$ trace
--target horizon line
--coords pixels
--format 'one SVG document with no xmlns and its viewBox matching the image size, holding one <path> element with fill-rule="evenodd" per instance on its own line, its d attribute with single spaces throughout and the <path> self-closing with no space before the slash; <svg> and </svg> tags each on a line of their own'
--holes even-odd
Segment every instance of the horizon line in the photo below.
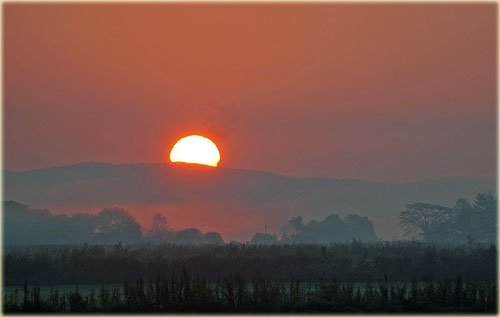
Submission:
<svg viewBox="0 0 500 317">
<path fill-rule="evenodd" d="M 450 176 L 402 181 L 391 181 L 375 180 L 367 178 L 332 177 L 316 176 L 294 176 L 283 174 L 278 172 L 241 168 L 227 167 L 223 166 L 211 167 L 200 164 L 185 163 L 179 162 L 175 163 L 169 162 L 121 162 L 117 163 L 100 161 L 82 161 L 80 162 L 49 166 L 15 170 L 2 168 L 2 173 L 26 173 L 41 170 L 46 170 L 60 168 L 65 168 L 86 165 L 106 165 L 111 166 L 130 165 L 145 165 L 184 166 L 194 166 L 202 168 L 229 170 L 267 174 L 292 179 L 297 179 L 310 180 L 314 179 L 319 180 L 357 181 L 396 185 L 442 181 L 463 180 L 490 183 L 496 184 L 498 180 L 494 179 L 489 180 L 476 177 L 454 176 Z"/>
</svg>

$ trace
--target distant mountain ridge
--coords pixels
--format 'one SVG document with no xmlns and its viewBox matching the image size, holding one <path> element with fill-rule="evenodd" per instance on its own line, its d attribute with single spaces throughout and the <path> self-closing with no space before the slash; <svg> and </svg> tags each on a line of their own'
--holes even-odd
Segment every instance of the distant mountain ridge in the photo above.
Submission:
<svg viewBox="0 0 500 317">
<path fill-rule="evenodd" d="M 219 231 L 228 239 L 237 238 L 248 238 L 249 233 L 261 230 L 266 223 L 275 229 L 292 216 L 302 215 L 306 221 L 333 213 L 344 215 L 353 212 L 369 217 L 373 221 L 377 235 L 383 238 L 390 238 L 399 233 L 396 227 L 399 211 L 409 202 L 420 201 L 451 205 L 459 198 L 472 199 L 476 193 L 489 191 L 496 192 L 496 184 L 492 182 L 458 178 L 394 184 L 363 180 L 289 177 L 272 173 L 247 170 L 208 167 L 189 164 L 112 164 L 95 162 L 22 171 L 4 171 L 4 200 L 12 200 L 61 212 L 72 213 L 86 209 L 93 211 L 109 206 L 119 206 L 127 209 L 142 222 L 149 222 L 152 210 L 164 211 L 171 225 L 176 226 L 184 222 L 194 225 L 199 220 L 203 229 Z"/>
</svg>

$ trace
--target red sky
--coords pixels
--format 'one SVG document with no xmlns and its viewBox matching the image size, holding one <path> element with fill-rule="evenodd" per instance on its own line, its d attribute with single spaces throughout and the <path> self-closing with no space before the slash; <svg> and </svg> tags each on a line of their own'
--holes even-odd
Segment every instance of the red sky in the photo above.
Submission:
<svg viewBox="0 0 500 317">
<path fill-rule="evenodd" d="M 89 161 L 119 162 L 166 162 L 172 142 L 186 134 L 200 133 L 212 138 L 221 147 L 221 166 L 278 172 L 287 175 L 370 179 L 394 182 L 454 176 L 494 179 L 496 160 L 496 4 L 467 5 L 463 4 L 377 5 L 317 4 L 207 5 L 191 4 L 119 5 L 5 4 L 4 9 L 4 163 L 6 169 L 19 170 Z"/>
</svg>

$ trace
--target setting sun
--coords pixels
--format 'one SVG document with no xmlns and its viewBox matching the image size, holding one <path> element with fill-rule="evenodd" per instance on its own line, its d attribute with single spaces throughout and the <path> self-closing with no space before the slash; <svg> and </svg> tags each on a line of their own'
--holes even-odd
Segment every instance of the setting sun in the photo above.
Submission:
<svg viewBox="0 0 500 317">
<path fill-rule="evenodd" d="M 218 149 L 214 142 L 207 138 L 197 135 L 192 135 L 179 139 L 170 152 L 170 158 L 171 162 L 178 162 L 202 164 L 216 167 L 220 160 L 220 154 Z"/>
</svg>

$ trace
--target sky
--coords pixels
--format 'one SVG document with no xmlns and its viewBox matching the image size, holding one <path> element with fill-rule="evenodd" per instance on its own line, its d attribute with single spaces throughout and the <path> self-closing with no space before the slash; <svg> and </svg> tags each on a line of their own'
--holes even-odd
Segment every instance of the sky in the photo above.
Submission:
<svg viewBox="0 0 500 317">
<path fill-rule="evenodd" d="M 211 138 L 219 147 L 221 154 L 220 166 L 273 172 L 291 176 L 372 179 L 387 182 L 399 182 L 450 177 L 465 177 L 489 180 L 496 179 L 496 37 L 496 4 L 317 4 L 313 5 L 297 4 L 190 4 L 120 5 L 98 4 L 11 4 L 4 5 L 4 169 L 21 170 L 91 161 L 118 163 L 167 162 L 169 151 L 177 139 L 190 134 L 200 134 Z"/>
</svg>

